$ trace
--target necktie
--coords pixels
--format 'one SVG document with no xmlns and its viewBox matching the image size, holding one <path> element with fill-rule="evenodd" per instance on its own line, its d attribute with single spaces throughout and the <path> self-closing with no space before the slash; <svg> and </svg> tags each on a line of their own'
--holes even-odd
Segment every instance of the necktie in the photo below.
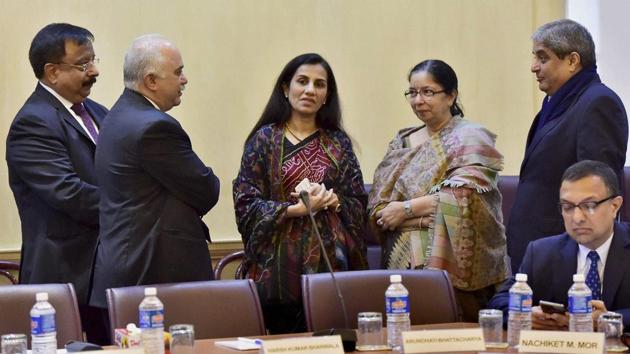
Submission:
<svg viewBox="0 0 630 354">
<path fill-rule="evenodd" d="M 601 300 L 601 283 L 598 271 L 597 266 L 599 259 L 599 254 L 595 251 L 591 250 L 588 254 L 588 258 L 592 261 L 588 272 L 586 278 L 586 285 L 591 289 L 592 293 L 592 300 Z"/>
<path fill-rule="evenodd" d="M 88 132 L 96 144 L 98 138 L 98 133 L 90 116 L 84 107 L 82 103 L 76 103 L 71 106 L 71 108 L 81 119 Z"/>
</svg>

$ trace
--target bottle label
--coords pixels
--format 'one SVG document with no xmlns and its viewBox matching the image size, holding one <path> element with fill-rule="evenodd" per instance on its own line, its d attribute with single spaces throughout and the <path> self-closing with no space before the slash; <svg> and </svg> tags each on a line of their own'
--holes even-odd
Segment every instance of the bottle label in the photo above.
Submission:
<svg viewBox="0 0 630 354">
<path fill-rule="evenodd" d="M 409 313 L 409 305 L 408 296 L 402 296 L 398 297 L 386 297 L 386 314 L 402 314 Z"/>
<path fill-rule="evenodd" d="M 163 310 L 139 310 L 139 316 L 140 328 L 163 328 L 163 322 L 164 318 L 163 314 Z"/>
<path fill-rule="evenodd" d="M 592 304 L 591 306 L 592 296 L 590 295 L 586 296 L 569 296 L 568 302 L 569 306 L 569 312 L 572 314 L 590 314 L 592 311 Z"/>
<path fill-rule="evenodd" d="M 532 294 L 527 294 L 509 293 L 509 310 L 512 311 L 524 312 L 526 313 L 531 312 L 532 302 Z"/>
<path fill-rule="evenodd" d="M 37 335 L 49 333 L 56 331 L 55 322 L 55 314 L 44 314 L 39 316 L 31 316 L 31 332 L 33 335 Z"/>
</svg>

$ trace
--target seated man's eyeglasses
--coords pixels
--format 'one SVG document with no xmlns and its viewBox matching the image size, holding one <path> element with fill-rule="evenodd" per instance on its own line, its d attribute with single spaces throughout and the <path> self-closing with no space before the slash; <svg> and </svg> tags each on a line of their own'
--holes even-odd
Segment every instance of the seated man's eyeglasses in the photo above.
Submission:
<svg viewBox="0 0 630 354">
<path fill-rule="evenodd" d="M 55 63 L 58 65 L 66 66 L 74 68 L 82 72 L 84 72 L 88 70 L 92 67 L 100 62 L 100 58 L 95 58 L 83 64 L 77 64 L 59 63 Z"/>
<path fill-rule="evenodd" d="M 616 195 L 612 195 L 604 199 L 597 201 L 593 201 L 583 202 L 576 205 L 568 202 L 559 202 L 559 209 L 561 213 L 567 215 L 572 214 L 576 207 L 580 209 L 582 213 L 591 215 L 595 213 L 595 210 L 599 205 L 616 197 Z"/>
</svg>

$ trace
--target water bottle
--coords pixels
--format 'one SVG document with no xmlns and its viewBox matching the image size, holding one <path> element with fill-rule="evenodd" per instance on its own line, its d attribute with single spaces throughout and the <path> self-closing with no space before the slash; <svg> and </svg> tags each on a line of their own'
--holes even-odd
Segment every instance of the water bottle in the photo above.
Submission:
<svg viewBox="0 0 630 354">
<path fill-rule="evenodd" d="M 527 283 L 527 274 L 521 273 L 517 273 L 515 277 L 516 283 L 509 289 L 509 304 L 508 327 L 508 342 L 509 346 L 514 347 L 519 344 L 520 334 L 520 330 L 531 330 L 532 324 L 531 314 L 532 302 L 532 296 L 533 292 Z"/>
<path fill-rule="evenodd" d="M 573 332 L 593 332 L 592 308 L 591 303 L 592 297 L 592 293 L 589 287 L 585 283 L 585 279 L 584 274 L 573 274 L 573 280 L 574 282 L 568 292 L 569 316 L 569 330 Z"/>
<path fill-rule="evenodd" d="M 156 296 L 157 291 L 155 287 L 148 287 L 144 289 L 145 297 L 139 306 L 139 323 L 140 323 L 142 343 L 147 354 L 164 354 L 164 326 L 163 322 L 164 318 L 164 308 L 162 303 Z"/>
<path fill-rule="evenodd" d="M 386 304 L 387 324 L 388 344 L 393 350 L 400 351 L 402 350 L 402 332 L 410 330 L 410 324 L 409 291 L 401 284 L 401 275 L 390 275 L 390 285 L 385 292 Z"/>
<path fill-rule="evenodd" d="M 52 305 L 48 301 L 48 293 L 43 292 L 41 293 L 36 293 L 36 302 L 30 312 L 31 319 L 32 351 L 35 354 L 56 354 L 57 348 L 55 317 L 56 312 Z"/>
</svg>

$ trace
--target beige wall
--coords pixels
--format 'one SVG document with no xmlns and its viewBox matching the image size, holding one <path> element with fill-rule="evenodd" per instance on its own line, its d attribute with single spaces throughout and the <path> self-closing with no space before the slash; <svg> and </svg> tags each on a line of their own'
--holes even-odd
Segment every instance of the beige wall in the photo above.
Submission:
<svg viewBox="0 0 630 354">
<path fill-rule="evenodd" d="M 190 135 L 196 151 L 222 180 L 220 203 L 205 218 L 215 241 L 240 240 L 235 226 L 230 182 L 237 175 L 244 139 L 261 112 L 275 79 L 286 62 L 298 54 L 317 51 L 329 60 L 338 80 L 343 107 L 345 126 L 361 148 L 358 154 L 366 182 L 371 181 L 374 169 L 384 154 L 386 145 L 398 129 L 418 123 L 401 93 L 407 88 L 406 73 L 413 65 L 426 58 L 440 58 L 451 64 L 460 78 L 460 94 L 467 118 L 480 122 L 498 135 L 498 148 L 505 156 L 505 174 L 518 174 L 526 133 L 542 98 L 529 71 L 531 44 L 529 36 L 538 24 L 564 16 L 564 1 L 488 0 L 411 0 L 336 0 L 324 1 L 180 0 L 88 0 L 0 0 L 0 99 L 0 136 L 4 139 L 13 116 L 34 88 L 35 81 L 26 57 L 32 36 L 49 22 L 68 22 L 89 28 L 96 36 L 95 52 L 101 58 L 100 77 L 90 96 L 109 108 L 122 91 L 122 58 L 132 38 L 144 33 L 159 32 L 174 40 L 182 51 L 189 80 L 182 105 L 169 112 L 182 123 Z M 6 164 L 0 165 L 0 226 L 0 252 L 20 248 L 20 222 L 8 184 Z M 4 156 L 6 146 L 2 143 L 0 153 Z"/>
</svg>

